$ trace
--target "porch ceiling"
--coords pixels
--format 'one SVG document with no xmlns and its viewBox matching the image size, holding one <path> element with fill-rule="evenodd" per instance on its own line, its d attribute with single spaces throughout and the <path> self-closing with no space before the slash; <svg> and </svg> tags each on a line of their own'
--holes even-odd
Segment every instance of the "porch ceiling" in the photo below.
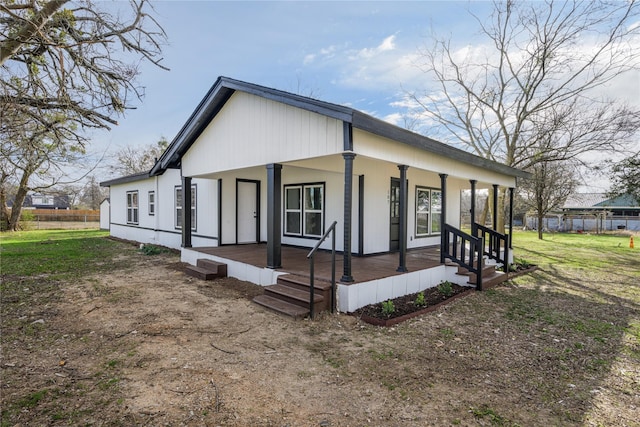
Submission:
<svg viewBox="0 0 640 427">
<path fill-rule="evenodd" d="M 342 174 L 344 171 L 344 160 L 341 153 L 335 155 L 325 156 L 280 163 L 285 167 L 285 171 L 287 167 L 293 167 L 310 170 L 325 171 Z M 370 157 L 363 155 L 357 155 L 354 160 L 353 171 L 353 175 L 367 175 L 373 172 L 377 174 L 383 173 L 389 176 L 399 176 L 398 168 L 396 163 Z M 233 170 L 216 171 L 205 175 L 193 176 L 197 178 L 215 179 L 223 177 L 230 173 L 235 173 L 243 176 L 256 171 L 266 176 L 266 167 L 263 165 Z M 448 173 L 450 179 L 459 180 L 466 183 L 462 188 L 468 187 L 468 179 L 457 175 L 455 169 Z M 494 182 L 478 180 L 476 188 L 479 190 L 486 189 L 490 189 Z M 410 167 L 408 171 L 410 176 L 416 171 L 420 171 L 434 174 L 437 178 L 438 171 Z"/>
</svg>

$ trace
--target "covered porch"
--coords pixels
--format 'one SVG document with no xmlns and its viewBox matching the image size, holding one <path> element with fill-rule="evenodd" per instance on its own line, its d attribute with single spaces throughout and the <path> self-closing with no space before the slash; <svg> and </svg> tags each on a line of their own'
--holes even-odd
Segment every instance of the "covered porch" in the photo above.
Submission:
<svg viewBox="0 0 640 427">
<path fill-rule="evenodd" d="M 398 266 L 398 253 L 384 253 L 384 254 L 356 257 L 351 258 L 351 267 L 354 282 L 346 282 L 346 286 L 400 275 L 405 273 L 396 271 Z M 197 247 L 191 248 L 192 251 L 246 264 L 262 269 L 268 268 L 267 261 L 267 244 L 261 244 L 232 245 L 216 247 Z M 311 249 L 289 246 L 282 246 L 282 266 L 274 270 L 277 274 L 291 274 L 303 277 L 309 277 L 309 260 L 307 256 Z M 406 263 L 407 270 L 411 272 L 433 268 L 440 265 L 440 247 L 430 247 L 411 250 L 407 252 Z M 318 251 L 315 256 L 315 280 L 331 281 L 332 269 L 331 251 Z M 340 280 L 339 274 L 343 269 L 343 258 L 340 254 L 336 254 L 336 264 L 337 280 Z"/>
<path fill-rule="evenodd" d="M 405 257 L 406 267 L 405 271 L 398 271 L 399 253 L 391 253 L 352 257 L 351 262 L 351 270 L 353 274 L 353 281 L 340 281 L 340 273 L 343 266 L 343 254 L 336 254 L 336 308 L 341 312 L 352 312 L 363 306 L 414 293 L 436 286 L 445 280 L 465 286 L 475 287 L 469 275 L 459 274 L 459 267 L 452 263 L 442 263 L 439 246 L 408 250 Z M 275 269 L 267 267 L 267 244 L 248 244 L 213 247 L 195 247 L 182 249 L 182 261 L 195 265 L 199 259 L 206 259 L 225 264 L 229 276 L 259 284 L 267 289 L 277 284 L 290 280 L 308 283 L 310 276 L 308 248 L 282 246 L 282 267 Z M 329 285 L 331 281 L 332 262 L 330 251 L 321 251 L 316 253 L 314 272 L 315 287 Z"/>
</svg>

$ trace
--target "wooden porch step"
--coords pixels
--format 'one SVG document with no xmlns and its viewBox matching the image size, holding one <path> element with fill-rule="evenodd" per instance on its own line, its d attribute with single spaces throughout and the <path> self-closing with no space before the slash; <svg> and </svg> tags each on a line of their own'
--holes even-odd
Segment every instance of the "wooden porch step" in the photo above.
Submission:
<svg viewBox="0 0 640 427">
<path fill-rule="evenodd" d="M 269 295 L 264 294 L 254 297 L 253 301 L 258 304 L 279 313 L 293 317 L 295 319 L 301 319 L 309 315 L 309 309 L 284 301 L 280 299 L 269 296 Z"/>
<path fill-rule="evenodd" d="M 207 259 L 198 259 L 196 266 L 190 265 L 185 268 L 185 273 L 189 275 L 206 281 L 227 276 L 227 266 L 226 264 Z"/>
<path fill-rule="evenodd" d="M 216 273 L 210 270 L 196 266 L 190 265 L 185 268 L 185 273 L 189 275 L 205 281 L 212 280 L 216 279 Z"/>
<path fill-rule="evenodd" d="M 495 265 L 485 265 L 482 270 L 483 283 L 484 279 L 493 275 L 497 272 Z M 469 275 L 469 283 L 476 284 L 477 280 L 476 274 L 471 272 L 465 268 L 459 267 L 458 274 L 465 275 Z"/>
<path fill-rule="evenodd" d="M 264 288 L 266 295 L 281 299 L 287 302 L 298 305 L 302 307 L 308 308 L 310 299 L 309 292 L 305 291 L 281 284 L 274 284 Z M 324 297 L 318 293 L 314 293 L 314 307 L 317 307 L 324 302 Z"/>
<path fill-rule="evenodd" d="M 308 291 L 310 287 L 309 279 L 305 277 L 289 274 L 278 276 L 277 283 L 292 287 L 299 289 Z M 331 290 L 331 283 L 315 279 L 314 286 L 315 292 L 322 292 Z"/>
<path fill-rule="evenodd" d="M 227 277 L 227 264 L 208 259 L 197 259 L 197 267 L 203 268 L 214 272 L 219 277 Z"/>
<path fill-rule="evenodd" d="M 483 276 L 482 285 L 482 290 L 487 290 L 500 284 L 507 280 L 508 280 L 508 274 L 497 270 L 494 273 L 488 276 Z"/>
<path fill-rule="evenodd" d="M 254 298 L 254 302 L 286 315 L 298 318 L 307 316 L 310 312 L 309 302 L 310 298 L 310 285 L 307 277 L 288 274 L 279 276 L 276 284 L 268 286 L 264 288 L 264 294 Z M 331 284 L 323 281 L 316 281 L 314 284 L 314 303 L 313 305 L 314 313 L 330 309 L 331 291 Z M 294 310 L 291 306 L 298 307 Z"/>
<path fill-rule="evenodd" d="M 482 276 L 482 289 L 486 290 L 508 280 L 508 275 L 505 273 L 496 269 L 496 264 L 483 265 Z M 455 274 L 466 276 L 468 276 L 468 284 L 477 286 L 477 275 L 471 272 L 467 269 L 456 264 L 458 270 Z"/>
</svg>

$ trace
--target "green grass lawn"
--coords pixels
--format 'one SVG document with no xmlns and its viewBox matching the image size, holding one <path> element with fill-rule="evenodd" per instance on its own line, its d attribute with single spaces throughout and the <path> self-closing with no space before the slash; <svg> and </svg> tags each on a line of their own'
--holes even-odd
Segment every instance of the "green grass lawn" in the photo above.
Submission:
<svg viewBox="0 0 640 427">
<path fill-rule="evenodd" d="M 436 409 L 442 425 L 636 425 L 640 375 L 640 241 L 630 250 L 628 236 L 563 234 L 547 234 L 539 241 L 536 232 L 514 232 L 514 255 L 540 267 L 534 272 L 511 279 L 495 289 L 473 293 L 441 310 L 388 329 L 335 327 L 340 316 L 312 322 L 282 322 L 290 337 L 285 343 L 301 353 L 310 348 L 347 387 L 377 389 L 399 413 L 416 404 L 431 410 L 431 388 L 451 397 Z M 144 369 L 149 378 L 159 371 L 145 367 L 155 359 L 140 359 L 144 363 L 120 363 L 138 350 L 139 335 L 126 334 L 91 346 L 110 331 L 86 324 L 82 315 L 76 323 L 57 319 L 69 311 L 69 288 L 83 304 L 82 313 L 103 316 L 110 322 L 125 312 L 143 324 L 151 319 L 142 311 L 131 313 L 130 300 L 137 290 L 109 285 L 110 272 L 140 268 L 146 258 L 136 246 L 108 239 L 106 231 L 32 231 L 0 234 L 2 332 L 0 341 L 15 369 L 4 369 L 7 380 L 22 392 L 3 402 L 1 425 L 52 425 L 65 418 L 69 426 L 84 416 L 63 412 L 81 401 L 84 408 L 105 417 L 104 424 L 116 425 L 126 411 L 119 403 L 128 398 L 116 383 L 128 373 Z M 50 372 L 59 368 L 58 349 L 68 350 L 70 363 L 86 362 L 84 370 L 92 375 L 65 382 Z M 33 375 L 30 367 L 38 365 L 45 360 L 47 375 Z M 192 285 L 194 292 L 213 292 L 213 287 Z M 198 339 L 210 339 L 210 325 L 197 326 L 207 333 Z M 167 331 L 186 331 L 183 325 L 167 325 Z M 229 307 L 237 303 L 238 296 L 228 298 Z M 301 371 L 299 378 L 311 378 L 307 371 Z M 249 320 L 245 328 L 260 329 Z M 208 293 L 208 299 L 226 298 L 222 292 L 214 298 Z M 18 369 L 28 359 L 29 369 Z M 181 424 L 178 419 L 165 424 Z M 188 308 L 181 316 L 189 317 Z"/>
<path fill-rule="evenodd" d="M 107 239 L 108 231 L 94 230 L 34 230 L 11 233 L 0 233 L 0 274 L 26 277 L 44 274 L 60 278 L 97 271 L 101 267 L 106 266 L 103 262 L 112 257 L 122 246 L 111 240 Z"/>
<path fill-rule="evenodd" d="M 630 263 L 637 266 L 640 259 L 640 244 L 633 249 L 629 248 L 630 237 L 623 235 L 600 234 L 602 235 L 589 234 L 545 233 L 543 240 L 538 240 L 536 231 L 516 231 L 513 236 L 513 245 L 516 250 L 515 256 L 540 266 L 562 264 L 567 267 L 584 268 L 608 268 L 617 263 Z M 640 268 L 636 268 L 635 273 L 640 274 Z"/>
</svg>

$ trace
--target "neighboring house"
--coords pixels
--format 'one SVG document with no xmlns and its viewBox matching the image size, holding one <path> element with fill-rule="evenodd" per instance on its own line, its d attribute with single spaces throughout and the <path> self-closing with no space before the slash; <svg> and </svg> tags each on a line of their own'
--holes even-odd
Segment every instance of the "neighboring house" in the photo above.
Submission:
<svg viewBox="0 0 640 427">
<path fill-rule="evenodd" d="M 474 245 L 477 241 L 460 232 L 460 192 L 465 190 L 509 188 L 512 201 L 517 178 L 529 176 L 525 172 L 479 157 L 387 123 L 353 109 L 220 76 L 150 172 L 114 179 L 100 184 L 110 187 L 110 233 L 120 238 L 181 249 L 182 260 L 194 265 L 197 259 L 205 258 L 227 263 L 229 275 L 267 286 L 293 270 L 293 253 L 303 247 L 305 256 L 334 221 L 339 262 L 337 293 L 339 310 L 351 312 L 364 305 L 433 286 L 456 275 L 444 262 L 446 258 L 470 267 L 469 251 L 460 253 L 460 242 Z M 373 277 L 372 271 L 357 270 L 364 260 L 373 263 L 377 256 L 394 259 L 395 265 Z M 259 261 L 238 261 L 220 251 L 236 247 L 245 254 L 261 250 L 264 255 Z M 509 258 L 507 239 L 495 233 L 486 235 L 493 243 L 493 255 Z M 431 263 L 425 259 L 421 268 L 407 267 L 421 252 L 435 254 Z M 320 245 L 320 249 L 331 250 L 330 238 Z"/>
<path fill-rule="evenodd" d="M 548 230 L 568 232 L 573 231 L 581 232 L 585 231 L 592 232 L 612 231 L 625 229 L 636 231 L 640 230 L 640 203 L 629 195 L 625 195 L 612 198 L 603 193 L 575 193 L 569 196 L 561 208 L 545 216 L 543 223 L 543 228 Z M 527 226 L 531 228 L 537 228 L 537 218 L 528 216 Z"/>
<path fill-rule="evenodd" d="M 23 208 L 38 209 L 70 209 L 69 195 L 59 194 L 51 194 L 33 193 L 27 195 L 23 203 Z M 12 207 L 13 203 L 13 196 L 7 202 L 9 207 Z"/>
<path fill-rule="evenodd" d="M 640 203 L 629 195 L 624 195 L 612 198 L 603 193 L 575 193 L 567 198 L 562 208 L 562 212 L 566 214 L 582 214 L 605 213 L 609 216 L 640 216 Z"/>
</svg>

